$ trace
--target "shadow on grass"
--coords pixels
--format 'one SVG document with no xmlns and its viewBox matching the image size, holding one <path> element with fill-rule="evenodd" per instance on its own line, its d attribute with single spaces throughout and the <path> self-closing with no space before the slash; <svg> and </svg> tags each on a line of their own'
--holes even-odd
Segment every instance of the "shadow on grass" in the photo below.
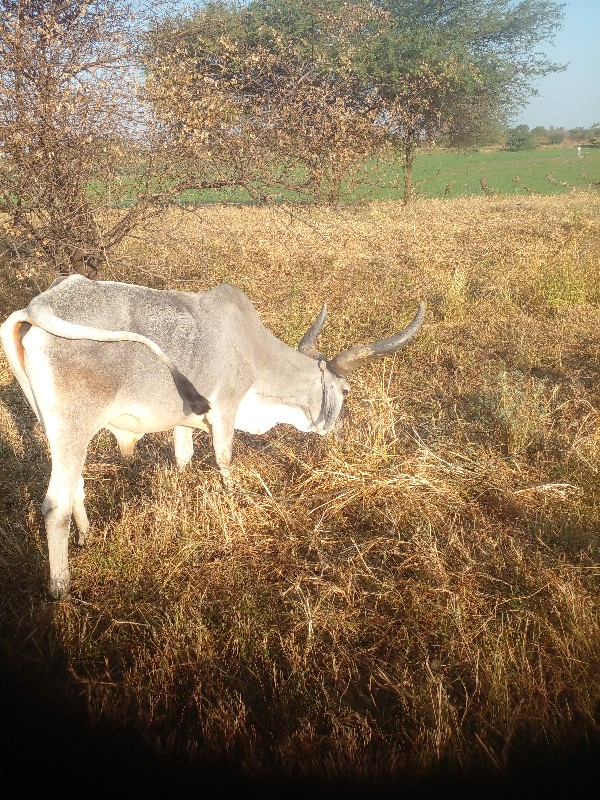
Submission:
<svg viewBox="0 0 600 800">
<path fill-rule="evenodd" d="M 42 791 L 49 797 L 64 793 L 67 786 L 75 788 L 74 781 L 85 781 L 86 794 L 139 797 L 149 791 L 151 797 L 163 792 L 172 797 L 184 792 L 201 792 L 204 797 L 213 790 L 221 796 L 248 796 L 248 791 L 260 792 L 262 797 L 315 797 L 371 798 L 390 796 L 390 791 L 401 792 L 402 797 L 434 797 L 459 795 L 464 798 L 527 798 L 531 796 L 583 796 L 600 776 L 598 743 L 576 742 L 560 757 L 551 758 L 544 752 L 529 754 L 526 763 L 517 761 L 502 777 L 491 773 L 466 775 L 441 768 L 418 781 L 400 777 L 368 783 L 348 777 L 340 782 L 273 775 L 265 780 L 245 778 L 242 766 L 209 763 L 193 766 L 183 761 L 157 757 L 139 736 L 111 723 L 89 726 L 82 703 L 65 702 L 64 691 L 50 695 L 48 684 L 42 685 L 4 668 L 0 671 L 0 721 L 3 741 L 0 762 L 18 782 L 22 795 L 32 790 Z"/>
<path fill-rule="evenodd" d="M 12 421 L 13 441 L 0 431 L 0 529 L 3 535 L 0 539 L 0 552 L 4 569 L 3 587 L 0 593 L 0 608 L 5 607 L 5 601 L 17 595 L 28 597 L 34 585 L 43 586 L 46 580 L 44 559 L 40 549 L 41 538 L 38 534 L 38 525 L 42 520 L 38 510 L 45 494 L 50 475 L 50 465 L 47 449 L 42 435 L 37 435 L 38 423 L 33 413 L 23 398 L 16 382 L 0 388 L 0 400 Z M 23 455 L 16 453 L 15 440 L 22 442 Z"/>
</svg>

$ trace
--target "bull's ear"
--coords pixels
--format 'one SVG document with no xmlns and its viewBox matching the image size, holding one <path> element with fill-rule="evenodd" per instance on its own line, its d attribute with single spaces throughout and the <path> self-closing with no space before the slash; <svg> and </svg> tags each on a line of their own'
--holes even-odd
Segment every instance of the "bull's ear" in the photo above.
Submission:
<svg viewBox="0 0 600 800">
<path fill-rule="evenodd" d="M 317 339 L 321 332 L 326 318 L 327 308 L 326 303 L 323 304 L 320 314 L 302 338 L 298 347 L 298 351 L 314 359 L 320 358 L 320 354 L 316 346 Z"/>
<path fill-rule="evenodd" d="M 369 345 L 361 345 L 351 348 L 336 356 L 328 363 L 329 369 L 340 376 L 345 376 L 362 366 L 394 353 L 410 342 L 422 326 L 425 314 L 426 306 L 425 302 L 421 301 L 416 314 L 408 326 L 394 336 L 373 343 Z"/>
</svg>

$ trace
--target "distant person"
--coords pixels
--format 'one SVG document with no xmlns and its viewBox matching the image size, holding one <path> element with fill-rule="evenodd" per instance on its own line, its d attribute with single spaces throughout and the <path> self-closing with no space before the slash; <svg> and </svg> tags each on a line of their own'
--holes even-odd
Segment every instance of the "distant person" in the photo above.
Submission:
<svg viewBox="0 0 600 800">
<path fill-rule="evenodd" d="M 578 155 L 581 159 L 582 156 L 581 151 L 581 146 L 578 146 L 577 149 Z"/>
</svg>

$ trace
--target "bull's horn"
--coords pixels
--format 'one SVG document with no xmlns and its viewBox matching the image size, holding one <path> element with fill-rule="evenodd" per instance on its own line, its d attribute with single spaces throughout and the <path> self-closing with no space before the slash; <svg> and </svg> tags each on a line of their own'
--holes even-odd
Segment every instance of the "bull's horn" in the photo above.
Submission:
<svg viewBox="0 0 600 800">
<path fill-rule="evenodd" d="M 319 358 L 320 354 L 316 346 L 316 343 L 324 324 L 327 311 L 326 303 L 323 304 L 320 314 L 302 338 L 298 346 L 298 351 L 310 357 L 315 359 Z"/>
<path fill-rule="evenodd" d="M 360 345 L 349 349 L 337 355 L 328 363 L 328 367 L 335 373 L 344 376 L 364 365 L 396 352 L 410 341 L 420 329 L 424 319 L 426 304 L 421 300 L 417 313 L 409 325 L 397 334 L 389 338 L 381 340 L 369 345 Z"/>
</svg>

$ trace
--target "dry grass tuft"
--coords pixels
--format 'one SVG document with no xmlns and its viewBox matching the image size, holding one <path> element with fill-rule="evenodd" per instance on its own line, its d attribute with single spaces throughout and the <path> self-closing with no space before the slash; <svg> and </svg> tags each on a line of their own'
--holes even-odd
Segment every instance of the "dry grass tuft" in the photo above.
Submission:
<svg viewBox="0 0 600 800">
<path fill-rule="evenodd" d="M 93 533 L 90 548 L 73 555 L 74 588 L 71 603 L 49 604 L 42 596 L 46 565 L 39 510 L 49 472 L 44 441 L 4 362 L 0 360 L 1 560 L 7 578 L 0 598 L 5 659 L 51 678 L 72 701 L 83 701 L 91 720 L 111 719 L 140 733 L 155 751 L 199 763 L 217 759 L 256 777 L 273 774 L 371 781 L 400 774 L 423 775 L 439 767 L 503 770 L 542 747 L 556 754 L 573 741 L 592 741 L 598 734 L 600 699 L 599 541 L 600 267 L 600 206 L 595 195 L 513 201 L 496 198 L 417 202 L 407 208 L 388 202 L 341 210 L 226 208 L 172 210 L 120 253 L 113 277 L 156 286 L 200 290 L 225 280 L 245 289 L 274 333 L 294 345 L 326 299 L 330 310 L 321 348 L 328 353 L 399 330 L 424 297 L 429 313 L 420 337 L 404 352 L 356 374 L 348 404 L 351 419 L 344 440 L 311 438 L 283 426 L 261 437 L 238 435 L 234 451 L 236 490 L 222 492 L 206 436 L 196 434 L 196 458 L 182 475 L 174 469 L 170 434 L 143 438 L 135 462 L 123 466 L 109 433 L 100 434 L 91 444 L 85 476 Z M 7 268 L 0 296 L 3 317 L 26 300 L 47 276 L 34 274 L 28 287 Z"/>
</svg>

